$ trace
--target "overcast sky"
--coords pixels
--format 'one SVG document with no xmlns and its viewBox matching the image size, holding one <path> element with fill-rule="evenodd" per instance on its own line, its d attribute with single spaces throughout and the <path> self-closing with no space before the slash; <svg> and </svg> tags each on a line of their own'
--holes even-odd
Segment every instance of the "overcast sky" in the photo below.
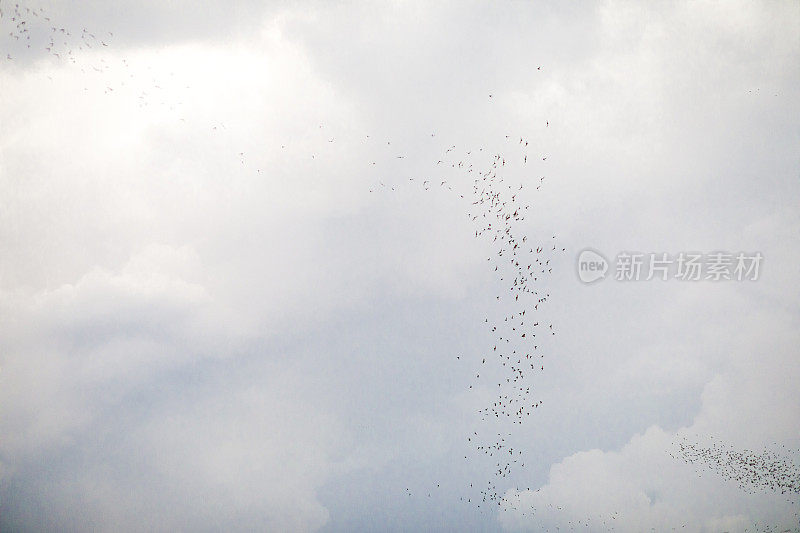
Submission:
<svg viewBox="0 0 800 533">
<path fill-rule="evenodd" d="M 800 464 L 800 2 L 398 2 L 116 1 L 0 1 L 0 470 L 0 531 L 517 531 L 568 530 L 800 531 L 798 495 L 748 489 L 701 463 L 687 464 L 676 450 L 679 442 L 721 443 L 733 450 L 772 450 Z M 513 229 L 551 261 L 534 286 L 548 300 L 513 299 L 491 233 L 475 236 L 473 174 L 490 168 L 497 153 L 508 162 L 502 174 L 528 209 Z M 520 424 L 479 415 L 507 388 L 496 360 L 482 363 L 499 341 L 489 325 L 523 309 L 542 324 L 541 369 L 524 378 L 539 406 Z M 615 280 L 615 261 L 621 252 L 762 254 L 757 280 Z M 476 449 L 498 435 L 520 455 L 511 475 L 497 475 L 497 458 Z M 610 263 L 606 278 L 587 284 L 578 277 L 578 254 L 590 247 Z"/>
</svg>

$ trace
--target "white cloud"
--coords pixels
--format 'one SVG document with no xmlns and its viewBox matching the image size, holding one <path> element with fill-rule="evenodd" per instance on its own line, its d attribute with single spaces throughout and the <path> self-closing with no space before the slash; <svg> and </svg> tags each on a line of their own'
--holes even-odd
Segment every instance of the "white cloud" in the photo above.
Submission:
<svg viewBox="0 0 800 533">
<path fill-rule="evenodd" d="M 78 52 L 76 65 L 37 52 L 0 64 L 0 405 L 0 522 L 36 530 L 217 529 L 313 530 L 529 528 L 591 520 L 589 529 L 671 528 L 684 522 L 711 531 L 791 518 L 783 501 L 752 495 L 668 457 L 675 436 L 712 434 L 742 448 L 776 441 L 797 446 L 797 311 L 790 288 L 797 285 L 798 245 L 796 128 L 800 13 L 795 4 L 727 3 L 634 4 L 608 1 L 579 9 L 560 5 L 258 5 L 251 3 L 94 3 L 51 5 L 58 23 L 115 33 L 111 46 Z M 570 251 L 555 261 L 547 318 L 557 326 L 536 391 L 546 400 L 533 421 L 513 433 L 529 467 L 506 485 L 541 487 L 538 492 L 507 493 L 509 508 L 498 515 L 463 509 L 459 498 L 492 475 L 465 447 L 465 435 L 482 428 L 472 414 L 495 394 L 487 388 L 467 389 L 473 367 L 490 341 L 482 320 L 508 310 L 494 300 L 497 281 L 484 269 L 489 245 L 474 238 L 457 196 L 408 186 L 408 177 L 456 179 L 434 165 L 446 148 L 504 150 L 508 133 L 530 137 L 533 151 L 549 160 L 514 170 L 521 179 L 548 176 L 524 228 L 532 239 L 558 237 Z M 762 279 L 751 284 L 602 283 L 586 288 L 575 280 L 571 255 L 586 245 L 607 253 L 726 249 L 764 252 Z M 405 488 L 424 494 L 440 483 L 430 500 L 405 495 Z"/>
</svg>

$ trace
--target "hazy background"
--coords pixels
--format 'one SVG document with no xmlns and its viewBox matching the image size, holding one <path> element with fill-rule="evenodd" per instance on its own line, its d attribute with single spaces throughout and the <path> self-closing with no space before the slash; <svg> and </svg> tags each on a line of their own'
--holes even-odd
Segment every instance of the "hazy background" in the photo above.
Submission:
<svg viewBox="0 0 800 533">
<path fill-rule="evenodd" d="M 708 531 L 800 528 L 797 500 L 767 492 L 748 494 L 730 481 L 671 457 L 676 439 L 719 439 L 738 449 L 800 448 L 800 245 L 800 5 L 796 2 L 456 2 L 326 3 L 67 1 L 19 4 L 43 12 L 30 22 L 31 48 L 14 38 L 13 3 L 1 0 L 0 109 L 0 530 L 7 531 L 271 530 L 294 531 L 542 530 L 553 527 L 629 531 L 681 529 Z M 436 162 L 448 148 L 520 154 L 504 135 L 530 139 L 530 186 L 521 194 L 535 205 L 523 229 L 533 241 L 560 243 L 546 287 L 552 299 L 538 312 L 556 328 L 537 387 L 544 404 L 524 425 L 504 428 L 525 456 L 525 468 L 500 481 L 465 439 L 482 425 L 476 413 L 494 391 L 468 389 L 477 359 L 492 346 L 483 318 L 507 312 L 494 296 L 505 287 L 487 266 L 492 244 L 475 237 L 462 200 L 442 188 L 410 186 L 406 176 L 448 179 Z M 585 286 L 576 278 L 576 255 L 587 246 L 603 252 L 759 251 L 765 256 L 756 282 L 604 281 Z M 490 479 L 507 498 L 503 506 L 471 505 Z M 65 28 L 58 58 L 47 51 L 51 27 Z M 89 49 L 82 29 L 96 36 Z"/>
</svg>

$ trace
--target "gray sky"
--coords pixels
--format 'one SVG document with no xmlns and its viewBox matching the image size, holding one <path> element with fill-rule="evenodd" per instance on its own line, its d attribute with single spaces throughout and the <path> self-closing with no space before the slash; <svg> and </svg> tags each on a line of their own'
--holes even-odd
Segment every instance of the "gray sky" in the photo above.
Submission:
<svg viewBox="0 0 800 533">
<path fill-rule="evenodd" d="M 192 2 L 0 2 L 0 247 L 0 531 L 362 531 L 641 530 L 738 531 L 800 529 L 798 496 L 746 490 L 710 469 L 675 458 L 677 441 L 721 442 L 735 449 L 776 450 L 800 465 L 800 310 L 797 299 L 800 284 L 800 5 L 796 2 L 394 3 Z M 534 311 L 534 300 L 507 297 L 509 278 L 493 270 L 500 248 L 470 220 L 472 176 L 447 164 L 462 160 L 486 170 L 497 153 L 508 160 L 503 175 L 529 210 L 513 231 L 544 248 L 552 269 L 535 286 L 551 296 Z M 577 255 L 589 247 L 613 261 L 618 253 L 760 252 L 764 257 L 757 281 L 616 281 L 580 282 Z M 483 421 L 477 411 L 496 401 L 501 370 L 481 363 L 499 341 L 487 325 L 522 309 L 556 331 L 540 341 L 544 369 L 524 378 L 542 404 L 521 423 Z M 498 433 L 523 457 L 508 477 L 495 476 L 495 460 L 475 448 Z M 499 502 L 480 502 L 487 486 L 500 496 Z"/>
</svg>

